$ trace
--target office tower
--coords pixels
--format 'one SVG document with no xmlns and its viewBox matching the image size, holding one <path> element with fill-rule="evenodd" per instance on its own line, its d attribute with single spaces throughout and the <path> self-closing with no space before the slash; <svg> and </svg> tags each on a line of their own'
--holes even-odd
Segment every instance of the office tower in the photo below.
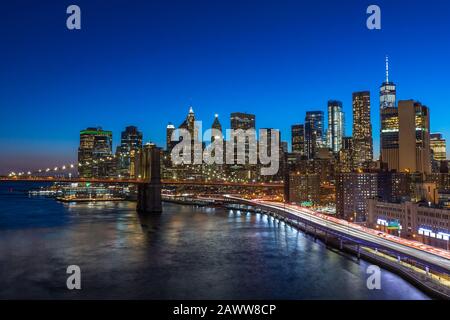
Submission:
<svg viewBox="0 0 450 320">
<path fill-rule="evenodd" d="M 284 154 L 288 153 L 288 142 L 284 141 L 281 142 L 281 147 L 282 151 Z"/>
<path fill-rule="evenodd" d="M 142 140 L 143 136 L 141 132 L 134 126 L 128 126 L 121 134 L 121 142 L 117 149 L 116 155 L 117 159 L 117 174 L 121 177 L 134 177 L 134 162 L 136 151 L 140 149 L 142 145 Z"/>
<path fill-rule="evenodd" d="M 90 127 L 85 130 L 80 131 L 80 143 L 78 151 L 78 166 L 79 176 L 83 178 L 110 177 L 115 175 L 115 163 L 114 158 L 112 155 L 112 132 L 103 130 L 101 127 L 95 128 Z"/>
<path fill-rule="evenodd" d="M 320 200 L 320 176 L 317 174 L 290 173 L 288 183 L 288 195 L 287 202 L 293 202 L 305 205 L 306 203 L 310 203 L 311 205 L 315 205 L 319 204 Z"/>
<path fill-rule="evenodd" d="M 192 105 L 191 107 L 190 105 L 188 114 L 186 118 L 183 122 L 179 127 L 181 129 L 187 130 L 189 132 L 191 141 L 191 153 L 190 160 L 191 164 L 193 163 L 195 158 L 201 158 L 200 152 L 201 154 L 202 152 L 202 148 L 198 148 L 198 150 L 196 150 L 195 145 L 199 142 L 198 137 L 199 133 L 199 129 L 196 124 L 195 121 L 195 116 Z M 174 141 L 175 144 L 184 139 L 180 137 L 179 141 Z M 197 157 L 196 156 L 196 152 L 197 154 L 198 152 Z"/>
<path fill-rule="evenodd" d="M 192 140 L 197 140 L 198 138 L 198 128 L 196 128 L 195 121 L 195 115 L 192 106 L 189 107 L 189 112 L 186 118 L 183 122 L 179 127 L 181 129 L 185 129 L 189 131 Z"/>
<path fill-rule="evenodd" d="M 399 170 L 398 166 L 399 160 L 398 161 L 399 153 L 399 129 L 398 110 L 396 106 L 396 86 L 394 82 L 389 81 L 389 64 L 388 57 L 386 57 L 386 78 L 380 87 L 380 158 L 381 162 L 386 163 L 388 170 Z"/>
<path fill-rule="evenodd" d="M 338 217 L 351 221 L 362 222 L 366 221 L 366 217 L 368 205 L 368 199 L 373 198 L 378 196 L 378 173 L 358 172 L 352 172 L 350 173 L 344 173 L 338 174 L 336 181 L 336 212 Z"/>
<path fill-rule="evenodd" d="M 323 128 L 324 114 L 322 111 L 310 111 L 306 112 L 305 123 L 305 154 L 308 159 L 313 159 L 315 155 L 317 148 L 323 147 L 324 143 L 324 132 Z"/>
<path fill-rule="evenodd" d="M 215 114 L 215 117 L 212 125 L 211 128 L 217 130 L 219 132 L 220 132 L 221 137 L 223 140 L 222 126 L 219 120 L 218 115 L 219 114 Z M 211 142 L 212 142 L 217 138 L 221 138 L 212 135 L 211 138 Z"/>
<path fill-rule="evenodd" d="M 389 63 L 387 55 L 386 58 L 386 78 L 385 80 L 380 87 L 380 109 L 389 108 L 395 108 L 396 106 L 396 86 L 394 82 L 389 81 Z"/>
<path fill-rule="evenodd" d="M 327 133 L 328 147 L 336 154 L 341 150 L 342 144 L 342 138 L 344 135 L 344 115 L 342 106 L 342 102 L 334 100 L 330 100 L 328 103 L 328 129 Z"/>
<path fill-rule="evenodd" d="M 398 109 L 395 107 L 386 107 L 384 108 L 380 108 L 380 117 L 381 121 L 380 134 L 380 145 L 381 149 L 380 158 L 381 162 L 386 163 L 388 170 L 392 170 L 399 171 L 399 120 Z"/>
<path fill-rule="evenodd" d="M 338 158 L 339 162 L 338 168 L 339 172 L 352 172 L 353 170 L 353 138 L 351 137 L 343 137 L 342 142 L 342 147 L 338 154 Z"/>
<path fill-rule="evenodd" d="M 353 95 L 353 146 L 354 150 L 353 157 L 354 165 L 355 169 L 367 167 L 369 163 L 373 161 L 373 150 L 372 129 L 370 111 L 370 91 L 354 92 Z"/>
<path fill-rule="evenodd" d="M 237 181 L 246 181 L 253 180 L 257 178 L 257 165 L 249 164 L 250 160 L 249 155 L 250 149 L 256 150 L 257 147 L 256 142 L 256 128 L 255 115 L 244 113 L 236 112 L 230 114 L 231 130 L 238 130 L 240 129 L 245 130 L 249 130 L 253 129 L 254 133 L 249 136 L 245 137 L 245 165 L 238 165 L 237 163 L 238 159 L 237 138 L 234 139 L 235 144 L 234 151 L 234 164 L 229 167 L 230 171 L 230 175 Z"/>
<path fill-rule="evenodd" d="M 175 129 L 175 127 L 170 121 L 166 128 L 166 150 L 170 153 L 172 149 L 176 143 L 176 141 L 172 141 L 172 135 Z"/>
<path fill-rule="evenodd" d="M 236 112 L 231 114 L 230 118 L 231 122 L 231 129 L 235 130 L 240 129 L 246 130 L 251 129 L 255 129 L 255 115 L 251 114 Z"/>
<path fill-rule="evenodd" d="M 430 134 L 430 145 L 432 152 L 433 159 L 436 161 L 444 161 L 447 159 L 446 150 L 446 141 L 443 137 L 441 133 L 434 133 Z"/>
<path fill-rule="evenodd" d="M 431 168 L 430 132 L 429 111 L 428 107 L 424 106 L 419 102 L 411 100 L 399 101 L 398 109 L 399 113 L 399 170 L 402 172 L 406 172 L 431 173 Z"/>
<path fill-rule="evenodd" d="M 305 128 L 303 124 L 296 124 L 291 126 L 291 136 L 292 152 L 294 153 L 298 153 L 303 156 L 305 155 Z"/>
<path fill-rule="evenodd" d="M 214 132 L 211 133 L 211 143 L 214 143 L 214 148 L 216 148 L 217 144 L 220 143 L 222 150 L 221 154 L 222 154 L 222 164 L 215 164 L 206 169 L 208 178 L 213 179 L 219 179 L 224 178 L 224 174 L 223 170 L 224 168 L 223 164 L 225 164 L 226 160 L 226 156 L 225 143 L 223 133 L 222 126 L 219 120 L 218 114 L 215 114 L 213 122 L 211 128 Z M 211 154 L 212 158 L 216 156 L 217 149 L 214 149 Z"/>
</svg>

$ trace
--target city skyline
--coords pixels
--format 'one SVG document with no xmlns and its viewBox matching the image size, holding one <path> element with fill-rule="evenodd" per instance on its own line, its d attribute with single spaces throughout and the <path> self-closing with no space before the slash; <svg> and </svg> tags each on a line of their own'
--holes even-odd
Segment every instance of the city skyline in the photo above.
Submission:
<svg viewBox="0 0 450 320">
<path fill-rule="evenodd" d="M 181 122 L 189 105 L 193 105 L 198 118 L 209 125 L 217 112 L 222 123 L 227 129 L 229 113 L 238 111 L 256 114 L 258 127 L 273 127 L 281 130 L 282 140 L 290 142 L 290 126 L 302 122 L 307 111 L 318 110 L 326 112 L 328 100 L 341 100 L 346 115 L 345 136 L 351 135 L 352 93 L 361 90 L 371 90 L 371 115 L 374 158 L 379 156 L 379 88 L 384 79 L 384 56 L 390 55 L 390 80 L 397 84 L 397 100 L 415 99 L 430 107 L 431 131 L 443 133 L 445 139 L 450 134 L 445 118 L 438 115 L 446 110 L 444 75 L 450 71 L 448 66 L 439 62 L 449 53 L 448 43 L 438 41 L 440 32 L 429 38 L 427 32 L 438 27 L 444 35 L 448 25 L 436 24 L 435 20 L 448 4 L 441 3 L 425 8 L 410 5 L 407 10 L 401 10 L 402 2 L 392 4 L 382 1 L 383 30 L 372 32 L 364 28 L 364 5 L 356 3 L 341 5 L 331 2 L 330 6 L 335 16 L 342 17 L 342 23 L 335 31 L 311 21 L 320 14 L 324 19 L 331 15 L 309 4 L 297 5 L 287 2 L 277 9 L 278 16 L 269 15 L 270 5 L 259 7 L 254 18 L 266 17 L 273 29 L 267 39 L 253 39 L 252 46 L 238 47 L 242 57 L 219 52 L 217 45 L 242 45 L 241 41 L 251 39 L 252 33 L 243 18 L 235 15 L 229 29 L 225 30 L 219 23 L 210 25 L 211 32 L 221 32 L 223 43 L 209 37 L 199 43 L 197 36 L 206 35 L 198 29 L 208 13 L 223 21 L 238 4 L 223 5 L 225 12 L 222 16 L 213 7 L 205 5 L 198 10 L 178 4 L 169 11 L 162 5 L 155 5 L 150 12 L 172 14 L 171 19 L 180 18 L 170 31 L 186 40 L 181 42 L 186 56 L 175 55 L 166 38 L 153 27 L 147 30 L 142 22 L 133 23 L 131 19 L 141 17 L 136 7 L 121 13 L 123 29 L 102 19 L 103 27 L 88 13 L 100 4 L 79 3 L 86 17 L 86 23 L 80 34 L 74 35 L 58 29 L 57 8 L 43 4 L 43 16 L 30 16 L 28 21 L 16 16 L 20 10 L 11 10 L 13 14 L 2 22 L 13 31 L 5 40 L 9 50 L 1 54 L 6 70 L 0 80 L 3 89 L 1 115 L 5 120 L 0 129 L 0 146 L 3 151 L 0 160 L 0 171 L 11 170 L 12 164 L 26 167 L 30 163 L 45 166 L 48 158 L 58 157 L 63 162 L 75 162 L 79 130 L 97 125 L 114 132 L 114 148 L 118 145 L 120 132 L 128 125 L 136 125 L 144 134 L 144 139 L 164 147 L 167 122 Z M 315 40 L 305 33 L 315 27 L 315 37 L 322 36 L 328 44 L 349 45 L 355 36 L 368 40 L 366 49 L 345 50 L 324 56 Z M 24 60 L 25 48 L 11 35 L 22 36 L 29 40 L 33 35 L 48 48 L 63 50 L 58 59 L 52 61 L 54 54 L 38 48 L 34 59 Z M 414 42 L 396 22 L 401 15 L 418 15 L 420 10 L 430 11 L 420 26 L 412 23 L 409 28 L 416 31 Z M 118 35 L 136 50 L 121 60 L 120 55 L 125 53 L 116 46 L 114 39 Z M 38 31 L 28 32 L 28 23 L 43 23 L 47 34 L 44 38 Z M 163 63 L 176 62 L 163 76 L 163 68 L 155 69 L 154 58 Z M 93 57 L 88 59 L 85 51 L 76 48 L 87 43 L 94 47 Z M 159 37 L 152 38 L 159 44 L 150 47 L 150 41 L 143 37 L 148 30 Z M 180 28 L 194 16 L 197 24 L 184 31 Z M 419 49 L 407 51 L 400 48 L 407 43 L 413 43 Z M 215 48 L 208 52 L 194 59 L 195 54 L 206 48 Z M 96 61 L 105 54 L 110 49 L 108 62 Z M 17 67 L 13 75 L 6 62 Z M 267 52 L 259 50 L 271 43 L 272 47 Z M 75 59 L 78 70 L 67 64 Z M 111 10 L 109 17 L 120 15 L 116 10 Z M 104 49 L 93 43 L 100 38 Z M 128 37 L 136 27 L 139 35 Z M 301 52 L 305 45 L 312 45 L 306 52 Z M 46 80 L 50 81 L 46 88 L 40 87 Z M 94 28 L 98 33 L 83 33 Z M 56 46 L 52 39 L 57 39 L 62 43 Z M 288 55 L 287 61 L 279 60 L 284 55 Z M 420 49 L 432 45 L 434 50 Z M 333 40 L 334 36 L 341 38 L 339 43 Z M 288 9 L 298 9 L 291 15 Z M 225 70 L 234 65 L 233 72 Z M 343 31 L 351 33 L 343 38 Z M 249 10 L 248 6 L 243 5 L 242 10 Z M 142 70 L 136 68 L 144 62 Z M 371 46 L 375 43 L 379 43 L 376 49 Z M 17 17 L 20 24 L 12 21 Z M 313 16 L 307 17 L 305 10 Z M 275 111 L 279 116 L 273 117 Z"/>
</svg>

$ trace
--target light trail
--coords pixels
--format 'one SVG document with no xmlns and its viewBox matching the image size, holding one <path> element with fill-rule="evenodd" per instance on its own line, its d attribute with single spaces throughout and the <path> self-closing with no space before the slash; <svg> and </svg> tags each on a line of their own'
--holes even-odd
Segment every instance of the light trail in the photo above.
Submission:
<svg viewBox="0 0 450 320">
<path fill-rule="evenodd" d="M 450 252 L 422 244 L 418 242 L 404 239 L 390 235 L 343 220 L 321 214 L 308 209 L 293 205 L 261 200 L 250 200 L 229 196 L 229 198 L 259 206 L 264 208 L 275 209 L 287 212 L 315 224 L 368 242 L 417 258 L 450 271 Z"/>
</svg>

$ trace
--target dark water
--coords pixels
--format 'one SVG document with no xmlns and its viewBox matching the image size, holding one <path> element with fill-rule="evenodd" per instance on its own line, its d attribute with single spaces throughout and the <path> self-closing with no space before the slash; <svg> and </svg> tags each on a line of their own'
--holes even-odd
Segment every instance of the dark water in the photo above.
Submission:
<svg viewBox="0 0 450 320">
<path fill-rule="evenodd" d="M 425 295 L 397 276 L 387 271 L 382 271 L 381 290 L 368 290 L 366 286 L 366 269 L 369 264 L 327 249 L 319 242 L 315 242 L 297 230 L 264 215 L 232 212 L 227 210 L 165 204 L 163 215 L 141 218 L 134 211 L 135 203 L 63 204 L 47 198 L 29 198 L 23 191 L 30 185 L 18 184 L 0 184 L 0 298 L 89 298 L 226 299 L 427 299 Z M 69 291 L 66 287 L 66 267 L 74 264 L 80 266 L 82 277 L 82 290 Z"/>
</svg>

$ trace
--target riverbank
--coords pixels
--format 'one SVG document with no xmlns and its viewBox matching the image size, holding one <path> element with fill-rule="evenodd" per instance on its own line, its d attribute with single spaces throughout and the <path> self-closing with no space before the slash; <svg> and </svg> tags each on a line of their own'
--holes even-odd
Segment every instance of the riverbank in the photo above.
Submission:
<svg viewBox="0 0 450 320">
<path fill-rule="evenodd" d="M 277 215 L 269 213 L 269 215 L 288 224 L 293 227 L 304 232 L 323 242 L 327 247 L 331 247 L 350 254 L 356 257 L 375 264 L 398 275 L 425 293 L 429 294 L 432 298 L 450 300 L 450 286 L 439 282 L 436 275 L 426 274 L 426 272 L 404 262 L 399 262 L 394 258 L 380 252 L 363 247 L 358 251 L 354 247 L 344 244 L 343 246 L 338 239 L 332 238 L 328 235 L 319 231 L 300 224 L 295 224 L 286 219 L 280 218 Z M 164 201 L 174 203 L 187 205 L 208 206 L 208 203 L 200 201 L 192 201 L 192 199 L 164 199 Z M 252 212 L 257 212 L 264 213 L 250 208 L 240 209 Z M 222 203 L 223 207 L 230 209 L 238 209 Z"/>
</svg>

